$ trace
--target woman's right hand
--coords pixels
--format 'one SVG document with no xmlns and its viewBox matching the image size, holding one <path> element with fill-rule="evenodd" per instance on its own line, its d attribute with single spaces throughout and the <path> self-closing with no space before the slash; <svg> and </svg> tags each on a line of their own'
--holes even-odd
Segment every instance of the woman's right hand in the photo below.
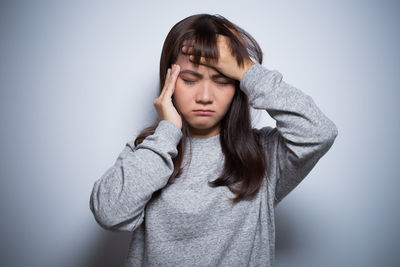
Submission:
<svg viewBox="0 0 400 267">
<path fill-rule="evenodd" d="M 182 129 L 182 120 L 181 116 L 177 111 L 175 107 L 172 102 L 172 96 L 174 92 L 175 88 L 176 81 L 180 70 L 180 66 L 175 64 L 172 65 L 172 72 L 170 67 L 167 72 L 164 86 L 162 91 L 159 97 L 155 99 L 153 103 L 157 111 L 160 120 L 167 120 L 173 123 Z"/>
</svg>

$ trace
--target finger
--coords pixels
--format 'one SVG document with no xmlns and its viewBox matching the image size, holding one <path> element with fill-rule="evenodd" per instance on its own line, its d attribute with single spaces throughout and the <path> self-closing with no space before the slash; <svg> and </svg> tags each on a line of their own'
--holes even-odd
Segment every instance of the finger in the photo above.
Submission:
<svg viewBox="0 0 400 267">
<path fill-rule="evenodd" d="M 189 60 L 192 62 L 194 62 L 194 57 L 193 52 L 194 54 L 194 48 L 192 44 L 192 43 L 187 40 L 186 40 L 181 44 L 183 44 L 182 49 L 181 48 L 183 54 L 188 55 L 189 55 Z M 202 56 L 200 58 L 200 64 L 208 66 L 213 66 L 216 62 L 212 60 L 208 60 L 206 57 Z"/>
<path fill-rule="evenodd" d="M 200 56 L 200 59 L 199 64 L 204 65 L 210 67 L 214 67 L 216 62 L 210 59 L 206 59 L 208 58 L 202 56 L 201 58 Z M 190 55 L 189 57 L 189 61 L 193 63 L 194 63 L 195 56 L 194 55 Z"/>
<path fill-rule="evenodd" d="M 194 62 L 194 56 L 193 51 L 194 53 L 194 48 L 191 46 L 183 46 L 182 49 L 183 54 L 189 56 L 189 60 L 192 62 Z M 200 59 L 200 64 L 208 66 L 212 66 L 213 65 L 212 60 L 207 60 L 207 58 L 203 56 L 201 56 Z"/>
<path fill-rule="evenodd" d="M 167 71 L 164 84 L 163 88 L 159 96 L 159 98 L 163 98 L 167 89 L 167 87 L 169 83 L 170 78 L 171 68 L 168 68 Z"/>
<path fill-rule="evenodd" d="M 182 43 L 183 46 L 192 46 L 193 44 L 193 42 L 189 40 L 184 40 Z"/>
<path fill-rule="evenodd" d="M 194 47 L 190 45 L 184 45 L 182 48 L 182 53 L 185 54 L 191 54 L 193 53 Z"/>
<path fill-rule="evenodd" d="M 191 40 L 184 40 L 182 44 L 182 49 L 181 49 L 183 54 L 190 54 L 194 53 L 194 42 Z"/>
<path fill-rule="evenodd" d="M 174 68 L 174 70 L 173 70 L 170 68 L 169 68 L 167 73 L 168 77 L 166 79 L 163 90 L 160 96 L 160 98 L 171 98 L 171 97 L 173 93 L 174 92 L 176 79 L 178 75 L 177 74 L 177 69 L 179 68 Z"/>
<path fill-rule="evenodd" d="M 176 64 L 174 64 L 174 67 L 170 74 L 169 82 L 166 89 L 165 96 L 166 97 L 170 98 L 173 95 L 175 88 L 176 81 L 180 70 L 180 66 Z"/>
</svg>

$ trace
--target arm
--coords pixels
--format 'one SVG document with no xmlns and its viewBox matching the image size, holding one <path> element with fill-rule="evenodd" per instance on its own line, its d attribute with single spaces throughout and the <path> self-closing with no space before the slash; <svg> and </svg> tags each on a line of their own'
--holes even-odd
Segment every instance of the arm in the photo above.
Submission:
<svg viewBox="0 0 400 267">
<path fill-rule="evenodd" d="M 249 68 L 244 74 L 240 83 L 240 88 L 245 92 L 249 99 L 250 104 L 256 109 L 265 109 L 273 119 L 276 120 L 276 128 L 266 127 L 259 130 L 262 139 L 267 153 L 266 155 L 269 166 L 273 167 L 276 175 L 275 188 L 275 205 L 279 202 L 302 181 L 315 165 L 322 156 L 329 150 L 338 134 L 338 131 L 334 123 L 323 114 L 310 97 L 298 89 L 286 83 L 282 80 L 282 76 L 277 70 L 269 70 L 257 63 Z"/>
<path fill-rule="evenodd" d="M 105 229 L 120 231 L 132 231 L 138 227 L 143 221 L 145 207 L 154 192 L 164 187 L 173 171 L 174 167 L 172 159 L 177 155 L 177 146 L 182 136 L 181 130 L 174 124 L 166 120 L 159 121 L 159 123 L 153 135 L 147 136 L 142 143 L 134 148 L 133 142 L 127 144 L 112 167 L 107 170 L 100 179 L 95 182 L 90 199 L 90 208 L 94 215 L 97 222 Z"/>
</svg>

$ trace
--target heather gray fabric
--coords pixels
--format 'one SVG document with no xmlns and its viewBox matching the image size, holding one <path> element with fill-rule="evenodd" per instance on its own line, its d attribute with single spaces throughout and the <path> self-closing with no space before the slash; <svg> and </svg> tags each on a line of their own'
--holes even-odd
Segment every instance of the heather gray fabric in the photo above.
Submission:
<svg viewBox="0 0 400 267">
<path fill-rule="evenodd" d="M 253 130 L 261 136 L 269 166 L 262 186 L 254 197 L 240 202 L 232 207 L 228 199 L 234 196 L 227 187 L 210 188 L 207 183 L 217 178 L 223 166 L 224 160 L 220 145 L 220 135 L 204 138 L 189 138 L 192 143 L 192 160 L 188 166 L 189 145 L 186 150 L 183 163 L 185 167 L 181 176 L 176 179 L 174 184 L 166 186 L 169 177 L 174 169 L 172 160 L 177 154 L 177 145 L 182 137 L 182 131 L 174 124 L 166 120 L 160 121 L 154 134 L 149 136 L 135 148 L 133 139 L 128 142 L 112 167 L 94 184 L 90 200 L 90 207 L 97 221 L 103 228 L 116 231 L 132 231 L 132 238 L 125 266 L 274 266 L 275 232 L 274 206 L 300 183 L 332 145 L 338 133 L 335 124 L 322 113 L 310 97 L 298 89 L 284 82 L 280 73 L 256 63 L 248 69 L 241 80 L 240 87 L 248 95 L 250 103 L 254 108 L 266 110 L 272 118 L 276 120 L 276 128 L 268 127 Z M 152 198 L 152 193 L 163 188 L 159 197 Z"/>
</svg>

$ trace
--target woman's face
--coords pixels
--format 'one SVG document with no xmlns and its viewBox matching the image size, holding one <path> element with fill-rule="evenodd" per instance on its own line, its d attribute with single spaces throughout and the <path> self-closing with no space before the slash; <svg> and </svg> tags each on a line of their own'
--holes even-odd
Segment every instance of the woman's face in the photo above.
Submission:
<svg viewBox="0 0 400 267">
<path fill-rule="evenodd" d="M 213 68 L 202 65 L 196 66 L 189 61 L 189 56 L 180 54 L 175 64 L 180 65 L 180 72 L 175 85 L 175 90 L 173 95 L 176 106 L 188 124 L 189 128 L 189 135 L 193 137 L 208 137 L 216 135 L 220 132 L 220 122 L 228 110 L 235 92 L 235 80 L 229 78 L 223 75 Z M 202 112 L 199 110 L 206 110 L 209 112 Z"/>
</svg>

